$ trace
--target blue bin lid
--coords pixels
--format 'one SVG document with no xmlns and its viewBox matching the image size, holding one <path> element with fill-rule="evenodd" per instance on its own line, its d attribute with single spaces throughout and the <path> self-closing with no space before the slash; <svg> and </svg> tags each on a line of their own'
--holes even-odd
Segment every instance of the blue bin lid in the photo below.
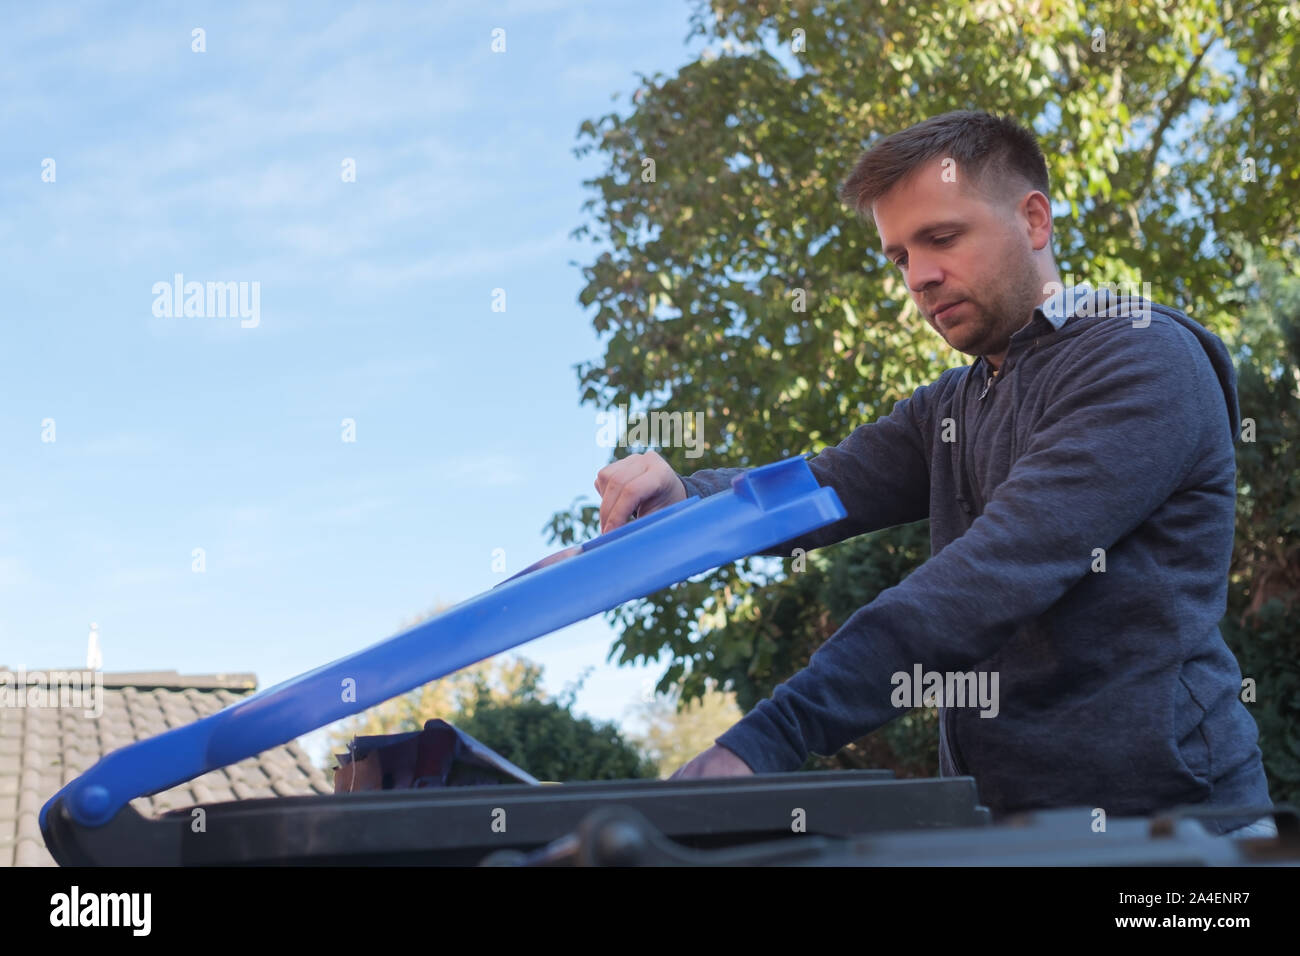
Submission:
<svg viewBox="0 0 1300 956">
<path fill-rule="evenodd" d="M 51 806 L 61 799 L 75 822 L 84 826 L 102 826 L 133 798 L 158 792 L 255 755 L 550 632 L 734 560 L 762 551 L 844 517 L 846 513 L 833 489 L 820 487 L 804 459 L 800 456 L 739 473 L 728 492 L 682 501 L 562 552 L 404 632 L 355 653 L 258 692 L 193 723 L 126 746 L 107 755 L 57 793 L 40 811 L 42 830 Z"/>
</svg>

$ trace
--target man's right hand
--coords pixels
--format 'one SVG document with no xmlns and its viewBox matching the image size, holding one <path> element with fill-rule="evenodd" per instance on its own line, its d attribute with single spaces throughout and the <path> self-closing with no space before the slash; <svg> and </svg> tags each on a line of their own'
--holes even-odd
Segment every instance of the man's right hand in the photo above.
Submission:
<svg viewBox="0 0 1300 956">
<path fill-rule="evenodd" d="M 624 525 L 634 516 L 643 516 L 683 500 L 687 497 L 683 484 L 669 464 L 653 450 L 643 453 L 633 454 L 607 465 L 598 472 L 594 487 L 601 496 L 600 517 L 600 529 L 602 534 Z"/>
</svg>

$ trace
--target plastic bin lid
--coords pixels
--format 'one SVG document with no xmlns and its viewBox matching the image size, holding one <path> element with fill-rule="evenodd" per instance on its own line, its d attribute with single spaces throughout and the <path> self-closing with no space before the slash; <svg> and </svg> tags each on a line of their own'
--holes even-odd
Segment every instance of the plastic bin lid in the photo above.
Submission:
<svg viewBox="0 0 1300 956">
<path fill-rule="evenodd" d="M 193 723 L 126 746 L 107 755 L 57 793 L 40 811 L 42 830 L 51 806 L 61 799 L 75 822 L 85 826 L 102 826 L 133 798 L 156 793 L 262 752 L 533 639 L 725 563 L 762 551 L 844 517 L 846 513 L 833 489 L 820 487 L 803 458 L 793 458 L 745 471 L 734 479 L 731 490 L 702 498 L 692 497 L 564 551 L 404 632 L 243 699 Z"/>
</svg>

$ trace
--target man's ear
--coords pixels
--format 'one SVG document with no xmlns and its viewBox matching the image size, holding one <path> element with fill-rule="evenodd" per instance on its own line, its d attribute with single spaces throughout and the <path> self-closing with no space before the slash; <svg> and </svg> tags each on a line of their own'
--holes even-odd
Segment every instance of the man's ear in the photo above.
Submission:
<svg viewBox="0 0 1300 956">
<path fill-rule="evenodd" d="M 1021 216 L 1026 226 L 1033 249 L 1037 251 L 1045 247 L 1050 241 L 1052 233 L 1052 216 L 1049 199 L 1040 191 L 1032 190 L 1023 197 L 1021 204 Z"/>
</svg>

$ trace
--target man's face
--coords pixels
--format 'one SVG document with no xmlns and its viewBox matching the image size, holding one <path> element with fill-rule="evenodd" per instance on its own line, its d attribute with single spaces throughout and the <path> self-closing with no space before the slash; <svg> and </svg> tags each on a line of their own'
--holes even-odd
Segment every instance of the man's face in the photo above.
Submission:
<svg viewBox="0 0 1300 956">
<path fill-rule="evenodd" d="M 873 204 L 873 213 L 886 257 L 899 268 L 921 313 L 951 347 L 969 355 L 999 355 L 1006 350 L 1009 337 L 1031 320 L 1033 309 L 1045 299 L 1023 216 L 1018 209 L 985 196 L 955 166 L 946 172 L 942 159 L 935 159 L 899 182 Z M 953 309 L 940 310 L 959 301 Z"/>
</svg>

